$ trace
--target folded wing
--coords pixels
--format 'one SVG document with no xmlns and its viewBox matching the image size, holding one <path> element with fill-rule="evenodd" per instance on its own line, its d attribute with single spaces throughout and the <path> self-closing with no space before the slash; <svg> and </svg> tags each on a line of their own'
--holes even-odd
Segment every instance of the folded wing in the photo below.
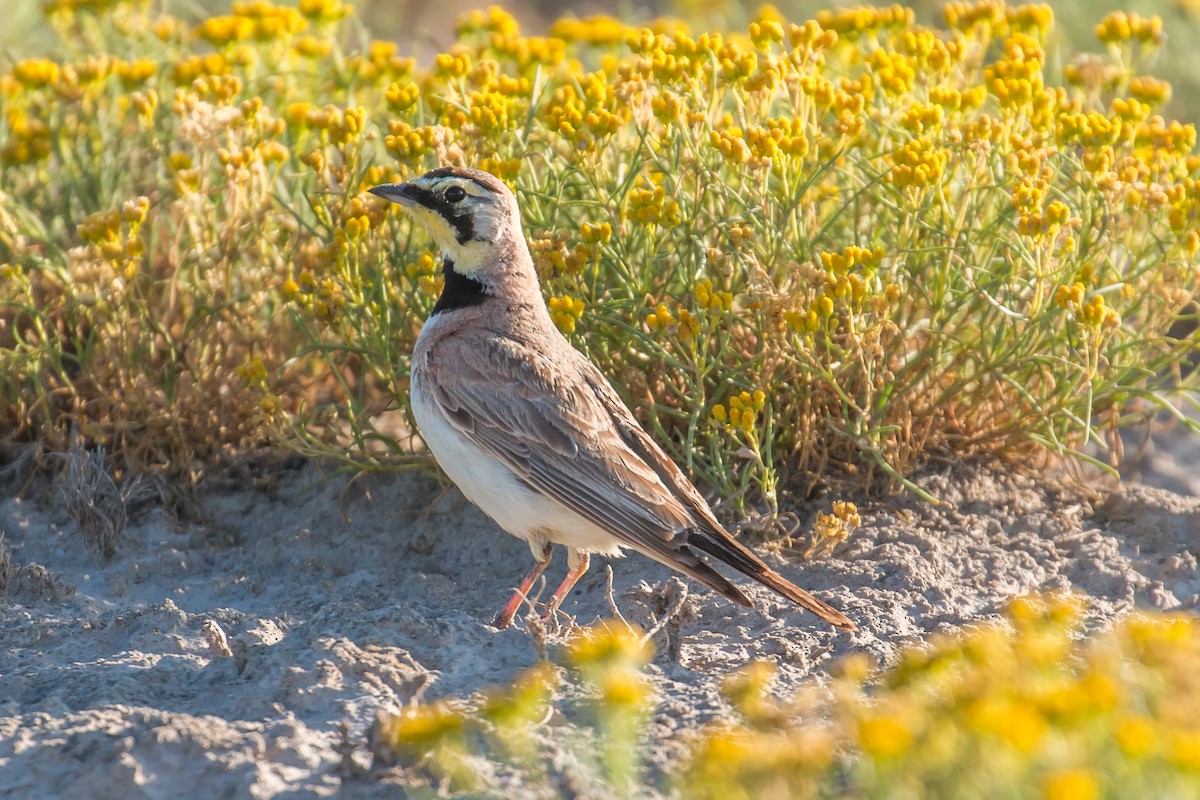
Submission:
<svg viewBox="0 0 1200 800">
<path fill-rule="evenodd" d="M 526 484 L 612 534 L 620 543 L 690 576 L 741 605 L 753 605 L 739 589 L 698 558 L 690 547 L 702 550 L 767 585 L 840 627 L 854 626 L 840 613 L 778 576 L 723 529 L 692 484 L 639 425 L 599 371 L 577 351 L 566 347 L 552 358 L 509 338 L 492 335 L 478 338 L 457 336 L 443 341 L 437 351 L 439 383 L 425 386 L 447 420 L 461 433 L 505 464 Z"/>
</svg>

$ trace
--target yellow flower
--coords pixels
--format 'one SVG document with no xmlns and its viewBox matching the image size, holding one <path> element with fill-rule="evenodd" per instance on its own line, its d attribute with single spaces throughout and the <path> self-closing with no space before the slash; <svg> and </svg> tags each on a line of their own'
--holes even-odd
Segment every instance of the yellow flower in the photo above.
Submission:
<svg viewBox="0 0 1200 800">
<path fill-rule="evenodd" d="M 606 243 L 610 241 L 612 237 L 612 227 L 608 222 L 594 223 L 585 222 L 581 226 L 580 234 L 583 242 L 591 244 Z"/>
<path fill-rule="evenodd" d="M 571 662 L 579 667 L 602 666 L 618 666 L 639 667 L 648 664 L 653 655 L 653 646 L 645 640 L 642 631 L 615 621 L 595 625 L 581 632 L 572 639 L 568 647 L 568 656 Z"/>
<path fill-rule="evenodd" d="M 996 696 L 986 696 L 973 704 L 967 711 L 966 718 L 968 725 L 978 732 L 996 736 L 1005 741 L 1017 751 L 1024 754 L 1032 752 L 1042 740 L 1048 727 L 1044 718 L 1029 704 L 1019 699 L 1012 699 Z"/>
<path fill-rule="evenodd" d="M 650 695 L 651 687 L 648 681 L 634 668 L 616 667 L 601 671 L 597 681 L 603 708 L 608 712 L 614 709 L 625 708 L 640 708 Z"/>
<path fill-rule="evenodd" d="M 820 329 L 821 325 L 821 318 L 815 309 L 809 308 L 784 312 L 785 323 L 794 331 L 801 334 L 810 334 Z"/>
<path fill-rule="evenodd" d="M 699 282 L 694 291 L 697 304 L 700 308 L 716 313 L 729 310 L 732 305 L 733 296 L 731 292 L 715 290 L 712 281 L 706 279 Z"/>
<path fill-rule="evenodd" d="M 1046 4 L 1035 4 L 1031 3 L 1017 6 L 1009 6 L 1006 10 L 1006 18 L 1010 27 L 1016 30 L 1044 35 L 1050 31 L 1054 24 L 1054 13 L 1052 7 Z"/>
<path fill-rule="evenodd" d="M 691 313 L 686 309 L 680 309 L 679 313 L 678 330 L 678 334 L 680 338 L 685 340 L 694 339 L 699 332 L 701 325 L 699 318 Z"/>
<path fill-rule="evenodd" d="M 1179 769 L 1190 772 L 1200 772 L 1200 728 L 1173 730 L 1169 736 L 1168 760 Z"/>
<path fill-rule="evenodd" d="M 650 329 L 656 331 L 661 331 L 675 324 L 674 318 L 665 304 L 659 304 L 651 313 L 647 315 L 645 322 Z"/>
<path fill-rule="evenodd" d="M 886 8 L 858 7 L 833 11 L 820 11 L 816 16 L 816 21 L 822 28 L 834 31 L 844 37 L 855 38 L 872 34 L 883 28 L 910 28 L 915 20 L 915 12 L 911 9 L 896 4 Z"/>
<path fill-rule="evenodd" d="M 893 759 L 905 755 L 912 745 L 913 735 L 908 723 L 897 714 L 870 717 L 859 722 L 857 732 L 858 744 L 866 754 L 877 760 Z"/>
<path fill-rule="evenodd" d="M 1078 313 L 1080 320 L 1085 324 L 1095 328 L 1109 328 L 1116 327 L 1120 322 L 1120 317 L 1116 312 L 1106 306 L 1103 295 L 1095 294 L 1091 299 L 1082 305 Z"/>
<path fill-rule="evenodd" d="M 1083 297 L 1086 287 L 1081 282 L 1076 282 L 1070 286 L 1064 285 L 1057 286 L 1054 296 L 1054 302 L 1060 308 L 1073 310 L 1078 308 L 1082 302 Z"/>
<path fill-rule="evenodd" d="M 409 82 L 405 84 L 397 83 L 390 84 L 385 93 L 385 98 L 393 111 L 401 112 L 415 105 L 420 95 L 420 88 L 414 83 Z"/>
<path fill-rule="evenodd" d="M 867 276 L 873 275 L 880 265 L 885 252 L 882 247 L 872 249 L 851 245 L 838 252 L 820 252 L 818 256 L 824 268 L 838 275 L 844 274 L 853 269 L 859 269 Z"/>
<path fill-rule="evenodd" d="M 833 504 L 833 513 L 819 512 L 813 526 L 813 544 L 806 556 L 822 552 L 829 552 L 839 543 L 846 540 L 860 522 L 856 505 L 839 500 Z"/>
<path fill-rule="evenodd" d="M 12 68 L 12 75 L 22 84 L 29 87 L 41 87 L 57 82 L 61 74 L 61 67 L 56 63 L 44 58 L 32 58 L 16 62 Z"/>
<path fill-rule="evenodd" d="M 775 704 L 772 702 L 769 689 L 777 673 L 776 667 L 769 662 L 757 660 L 751 662 L 730 675 L 722 682 L 721 691 L 731 702 L 738 712 L 752 722 L 765 721 L 774 716 Z M 723 418 L 724 406 L 718 406 L 722 411 Z"/>
<path fill-rule="evenodd" d="M 717 421 L 724 424 L 726 428 L 732 432 L 739 431 L 750 435 L 755 431 L 758 416 L 765 406 L 766 397 L 764 392 L 759 389 L 752 393 L 745 391 L 732 396 L 728 400 L 728 412 L 725 406 L 719 405 L 714 407 L 713 416 Z M 718 414 L 723 416 L 727 415 L 727 419 L 718 417 Z"/>
<path fill-rule="evenodd" d="M 1121 125 L 1096 112 L 1060 114 L 1057 120 L 1057 137 L 1061 143 L 1076 143 L 1090 149 L 1115 143 L 1121 132 Z"/>
<path fill-rule="evenodd" d="M 921 188 L 940 183 L 949 160 L 949 154 L 947 150 L 935 147 L 930 140 L 922 137 L 913 140 L 893 153 L 889 156 L 892 166 L 885 178 L 887 182 L 901 189 L 908 188 Z"/>
<path fill-rule="evenodd" d="M 511 183 L 519 177 L 523 164 L 522 159 L 503 159 L 496 157 L 488 157 L 479 160 L 479 168 L 485 171 L 490 172 L 502 180 Z"/>
<path fill-rule="evenodd" d="M 1150 719 L 1140 716 L 1132 716 L 1116 720 L 1114 727 L 1114 737 L 1122 752 L 1128 757 L 1136 759 L 1145 757 L 1155 749 L 1157 744 L 1157 737 L 1154 723 Z"/>
<path fill-rule="evenodd" d="M 380 737 L 385 744 L 398 751 L 415 755 L 421 755 L 433 749 L 446 740 L 460 736 L 464 729 L 466 720 L 462 714 L 440 702 L 432 704 L 425 704 L 386 719 L 381 726 Z"/>
<path fill-rule="evenodd" d="M 911 92 L 916 78 L 916 71 L 910 59 L 900 53 L 890 53 L 882 49 L 876 49 L 865 59 L 869 71 L 886 95 L 897 97 L 904 96 Z"/>
<path fill-rule="evenodd" d="M 315 36 L 305 36 L 296 40 L 293 46 L 296 53 L 306 58 L 317 59 L 327 57 L 332 50 L 332 42 L 328 39 Z"/>
<path fill-rule="evenodd" d="M 720 152 L 727 162 L 734 164 L 743 164 L 750 158 L 750 150 L 745 139 L 737 128 L 723 131 L 712 131 L 709 136 L 709 143 Z"/>
<path fill-rule="evenodd" d="M 401 161 L 419 161 L 422 156 L 433 151 L 438 141 L 438 132 L 431 126 L 414 127 L 401 120 L 388 120 L 388 132 L 385 138 L 385 147 L 387 151 Z"/>
<path fill-rule="evenodd" d="M 197 95 L 203 98 L 214 100 L 218 103 L 228 103 L 241 93 L 243 86 L 241 79 L 232 75 L 207 75 L 196 79 L 192 85 Z"/>
<path fill-rule="evenodd" d="M 651 107 L 654 115 L 662 122 L 670 126 L 679 119 L 684 110 L 684 99 L 679 95 L 668 91 L 664 91 L 651 99 Z"/>
<path fill-rule="evenodd" d="M 903 114 L 900 120 L 900 125 L 915 135 L 920 135 L 941 127 L 943 119 L 943 108 L 939 105 L 927 105 L 919 104 L 911 107 Z"/>
<path fill-rule="evenodd" d="M 1131 97 L 1151 106 L 1163 105 L 1171 99 L 1172 93 L 1172 86 L 1166 81 L 1157 79 L 1152 76 L 1137 76 L 1130 79 L 1128 89 Z"/>
<path fill-rule="evenodd" d="M 1160 117 L 1156 116 L 1137 128 L 1134 143 L 1140 147 L 1149 147 L 1182 155 L 1190 153 L 1195 147 L 1197 136 L 1195 125 L 1183 124 L 1173 120 L 1168 123 Z"/>
<path fill-rule="evenodd" d="M 259 402 L 259 410 L 268 417 L 273 417 L 282 411 L 282 404 L 278 396 L 272 393 L 268 392 L 262 396 Z"/>
<path fill-rule="evenodd" d="M 564 334 L 572 334 L 575 330 L 577 321 L 581 319 L 586 306 L 582 299 L 565 296 L 554 296 L 549 299 L 548 306 L 552 320 Z"/>
<path fill-rule="evenodd" d="M 557 669 L 548 662 L 541 663 L 522 672 L 511 686 L 502 691 L 490 692 L 482 709 L 484 717 L 501 729 L 512 730 L 536 724 L 544 717 L 547 703 L 554 688 L 558 683 Z"/>
<path fill-rule="evenodd" d="M 674 199 L 666 197 L 663 187 L 656 187 L 652 189 L 633 189 L 628 196 L 626 211 L 627 216 L 637 222 L 648 225 L 660 225 L 666 227 L 678 225 L 680 221 L 680 211 L 678 203 Z"/>
<path fill-rule="evenodd" d="M 835 501 L 832 506 L 832 510 L 835 516 L 839 518 L 846 526 L 852 529 L 856 527 L 862 522 L 856 504 L 848 501 Z"/>
<path fill-rule="evenodd" d="M 194 28 L 194 34 L 200 38 L 217 47 L 248 39 L 254 35 L 256 28 L 254 20 L 247 17 L 231 15 L 207 18 Z"/>
<path fill-rule="evenodd" d="M 265 380 L 267 373 L 265 365 L 259 357 L 255 356 L 246 364 L 237 368 L 236 372 L 239 378 L 241 378 L 244 384 L 248 386 L 258 384 Z"/>
<path fill-rule="evenodd" d="M 364 238 L 369 232 L 371 226 L 369 216 L 364 215 L 347 218 L 343 224 L 347 236 L 353 239 L 359 239 Z"/>
<path fill-rule="evenodd" d="M 621 21 L 606 15 L 594 15 L 583 19 L 560 18 L 551 25 L 549 35 L 568 42 L 582 42 L 595 45 L 613 45 L 621 43 L 631 34 L 630 29 Z"/>
<path fill-rule="evenodd" d="M 353 13 L 353 7 L 339 0 L 299 0 L 298 9 L 303 16 L 319 23 L 328 23 L 336 21 Z"/>
<path fill-rule="evenodd" d="M 457 24 L 457 30 L 460 37 L 471 31 L 479 31 L 493 33 L 506 38 L 517 36 L 520 32 L 519 26 L 515 18 L 508 12 L 499 6 L 493 5 L 484 10 L 474 10 L 460 17 Z"/>
<path fill-rule="evenodd" d="M 435 59 L 435 63 L 438 75 L 444 78 L 460 78 L 466 76 L 470 70 L 471 60 L 466 52 L 455 52 L 438 54 Z"/>
<path fill-rule="evenodd" d="M 1102 42 L 1112 44 L 1134 39 L 1148 45 L 1156 45 L 1162 42 L 1164 38 L 1163 20 L 1156 15 L 1145 19 L 1135 12 L 1115 11 L 1106 16 L 1095 28 L 1095 36 Z"/>
<path fill-rule="evenodd" d="M 1043 782 L 1043 795 L 1046 800 L 1095 800 L 1099 795 L 1099 786 L 1093 771 L 1081 769 L 1069 769 L 1054 772 L 1048 775 Z"/>
<path fill-rule="evenodd" d="M 172 68 L 172 79 L 176 85 L 182 86 L 190 85 L 199 78 L 204 76 L 228 74 L 232 68 L 231 64 L 219 53 L 211 53 L 204 55 L 195 55 L 186 57 L 176 63 Z"/>
<path fill-rule="evenodd" d="M 113 65 L 113 71 L 119 78 L 126 88 L 131 88 L 145 82 L 154 76 L 157 72 L 159 64 L 151 59 L 141 58 L 132 61 L 116 60 Z"/>
<path fill-rule="evenodd" d="M 152 126 L 154 112 L 158 105 L 158 93 L 150 88 L 147 92 L 135 92 L 130 95 L 130 101 L 138 116 L 143 129 L 148 129 Z"/>
</svg>

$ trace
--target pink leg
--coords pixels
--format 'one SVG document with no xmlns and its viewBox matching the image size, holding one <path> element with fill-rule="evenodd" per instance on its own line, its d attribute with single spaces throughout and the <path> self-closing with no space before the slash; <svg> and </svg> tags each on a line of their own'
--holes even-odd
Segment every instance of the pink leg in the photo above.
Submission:
<svg viewBox="0 0 1200 800">
<path fill-rule="evenodd" d="M 589 570 L 589 554 L 576 551 L 570 551 L 569 559 L 574 560 L 578 557 L 578 563 L 572 566 L 561 584 L 554 594 L 542 618 L 549 619 L 554 616 L 562 602 L 577 582 Z"/>
<path fill-rule="evenodd" d="M 551 562 L 553 551 L 552 546 L 547 546 L 544 558 L 535 564 L 525 577 L 508 603 L 499 613 L 493 622 L 493 626 L 500 630 L 507 628 L 511 623 L 517 611 L 525 600 L 530 588 L 535 580 L 541 575 Z"/>
</svg>

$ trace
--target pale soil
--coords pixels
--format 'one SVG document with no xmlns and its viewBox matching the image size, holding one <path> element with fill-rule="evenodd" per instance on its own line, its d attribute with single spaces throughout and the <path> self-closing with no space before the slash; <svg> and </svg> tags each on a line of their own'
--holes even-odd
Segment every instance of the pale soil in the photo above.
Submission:
<svg viewBox="0 0 1200 800">
<path fill-rule="evenodd" d="M 157 506 L 130 521 L 114 559 L 104 563 L 69 521 L 52 486 L 0 502 L 0 525 L 15 566 L 0 613 L 0 796 L 105 798 L 397 796 L 412 776 L 402 770 L 372 768 L 365 733 L 379 711 L 446 696 L 470 697 L 536 663 L 539 643 L 523 625 L 498 633 L 487 624 L 530 563 L 527 546 L 503 534 L 452 489 L 425 514 L 440 488 L 433 480 L 405 473 L 346 488 L 343 479 L 324 481 L 313 466 L 269 474 L 261 486 L 202 493 L 201 508 L 209 523 L 182 525 Z M 1010 597 L 1038 590 L 1071 588 L 1090 596 L 1090 621 L 1098 626 L 1131 608 L 1196 608 L 1199 592 L 1200 501 L 1183 468 L 1180 479 L 1191 497 L 1138 485 L 1082 491 L 980 470 L 923 476 L 924 485 L 944 502 L 936 508 L 911 497 L 860 506 L 864 525 L 831 557 L 808 563 L 767 556 L 785 575 L 843 609 L 862 629 L 855 635 L 839 634 L 756 586 L 748 587 L 759 608 L 745 611 L 693 585 L 679 627 L 678 662 L 664 645 L 650 669 L 659 701 L 648 756 L 654 776 L 678 763 L 686 730 L 727 710 L 717 690 L 723 675 L 757 657 L 779 665 L 782 692 L 824 677 L 838 657 L 862 651 L 886 663 L 902 645 L 997 615 Z M 616 600 L 625 617 L 646 623 L 667 571 L 634 555 L 612 562 Z M 601 560 L 564 605 L 581 625 L 609 615 Z M 568 786 L 573 756 L 564 731 L 553 723 L 543 730 L 547 759 Z M 488 778 L 500 795 L 521 796 L 518 777 L 497 773 Z M 549 575 L 556 583 L 565 568 L 560 554 Z M 550 658 L 560 658 L 560 638 L 549 638 Z M 801 514 L 807 526 L 817 506 Z"/>
</svg>

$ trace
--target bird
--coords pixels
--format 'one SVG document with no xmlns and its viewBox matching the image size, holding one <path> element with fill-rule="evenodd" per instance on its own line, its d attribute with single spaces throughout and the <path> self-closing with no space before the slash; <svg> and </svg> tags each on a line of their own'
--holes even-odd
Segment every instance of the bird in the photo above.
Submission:
<svg viewBox="0 0 1200 800">
<path fill-rule="evenodd" d="M 754 607 L 750 597 L 696 554 L 701 553 L 762 584 L 838 628 L 852 632 L 857 627 L 844 614 L 778 574 L 722 526 L 699 491 L 639 423 L 598 367 L 570 343 L 551 319 L 524 234 L 517 200 L 506 184 L 488 172 L 465 166 L 440 167 L 410 181 L 374 186 L 368 192 L 396 204 L 430 235 L 442 253 L 443 289 L 419 333 L 411 352 L 410 405 L 419 433 L 438 464 L 464 495 L 504 530 L 527 543 L 535 562 L 492 624 L 501 630 L 509 626 L 532 586 L 551 562 L 554 544 L 566 548 L 568 573 L 545 607 L 543 619 L 554 617 L 566 596 L 588 569 L 591 555 L 616 557 L 631 549 L 689 577 L 742 607 Z"/>
</svg>

